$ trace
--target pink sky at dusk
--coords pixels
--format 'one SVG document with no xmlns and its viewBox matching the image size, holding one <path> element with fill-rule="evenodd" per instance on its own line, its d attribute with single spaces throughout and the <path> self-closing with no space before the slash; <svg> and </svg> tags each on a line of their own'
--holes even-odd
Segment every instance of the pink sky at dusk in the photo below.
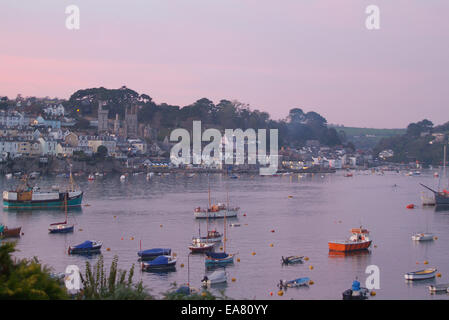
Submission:
<svg viewBox="0 0 449 320">
<path fill-rule="evenodd" d="M 149 94 L 155 101 L 185 106 L 205 96 L 217 103 L 221 99 L 236 99 L 268 113 L 275 119 L 286 117 L 290 108 L 297 107 L 320 113 L 331 123 L 367 127 L 404 127 L 409 123 L 428 118 L 437 125 L 449 120 L 449 0 L 281 0 L 147 0 L 113 1 L 64 0 L 22 1 L 2 0 L 0 4 L 2 15 L 0 22 L 0 94 L 13 98 L 19 93 L 25 96 L 45 96 L 67 98 L 78 89 L 93 87 L 119 88 L 124 85 L 139 92 Z M 370 3 L 380 7 L 380 30 L 369 31 L 365 27 L 365 9 Z M 65 7 L 72 4 L 80 7 L 80 30 L 72 31 L 65 28 Z"/>
</svg>

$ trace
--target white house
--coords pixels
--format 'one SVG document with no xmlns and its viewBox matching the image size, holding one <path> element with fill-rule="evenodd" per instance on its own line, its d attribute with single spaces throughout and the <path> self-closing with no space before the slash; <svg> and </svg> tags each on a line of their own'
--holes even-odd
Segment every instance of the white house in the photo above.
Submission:
<svg viewBox="0 0 449 320">
<path fill-rule="evenodd" d="M 51 138 L 47 137 L 40 137 L 38 140 L 41 145 L 41 155 L 56 155 L 57 151 L 57 141 Z"/>
</svg>

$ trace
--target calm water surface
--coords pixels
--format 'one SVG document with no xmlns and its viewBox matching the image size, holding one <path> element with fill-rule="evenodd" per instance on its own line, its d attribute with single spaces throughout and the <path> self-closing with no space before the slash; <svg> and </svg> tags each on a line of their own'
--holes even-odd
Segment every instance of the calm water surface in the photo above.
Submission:
<svg viewBox="0 0 449 320">
<path fill-rule="evenodd" d="M 370 174 L 359 173 L 348 179 L 339 171 L 335 174 L 300 177 L 296 175 L 277 177 L 243 176 L 233 181 L 221 175 L 211 175 L 210 180 L 213 200 L 225 202 L 228 185 L 231 205 L 241 206 L 241 213 L 237 219 L 228 219 L 228 223 L 241 223 L 240 227 L 228 227 L 227 252 L 237 253 L 241 261 L 227 268 L 229 284 L 213 290 L 223 290 L 231 298 L 259 299 L 341 299 L 341 293 L 350 286 L 356 275 L 364 285 L 366 266 L 374 264 L 380 268 L 380 288 L 372 299 L 448 299 L 448 295 L 429 295 L 427 284 L 449 282 L 449 211 L 437 211 L 433 208 L 423 208 L 419 205 L 421 192 L 420 182 L 436 187 L 439 181 L 429 172 L 417 177 L 409 177 L 401 173 Z M 137 262 L 137 253 L 141 240 L 142 248 L 167 247 L 178 255 L 177 272 L 159 274 L 136 271 L 134 279 L 141 279 L 155 296 L 170 288 L 171 283 L 185 284 L 188 279 L 188 249 L 192 236 L 197 235 L 200 222 L 202 232 L 206 232 L 206 221 L 199 222 L 193 218 L 193 208 L 208 205 L 208 175 L 197 175 L 192 178 L 173 174 L 168 176 L 154 176 L 147 182 L 145 175 L 133 176 L 124 182 L 119 182 L 119 176 L 111 175 L 89 182 L 85 176 L 76 179 L 85 194 L 83 210 L 69 213 L 69 219 L 77 224 L 73 234 L 48 234 L 48 224 L 64 220 L 64 211 L 3 211 L 2 222 L 12 227 L 22 225 L 24 235 L 18 240 L 17 257 L 37 257 L 58 272 L 64 272 L 67 265 L 76 264 L 83 270 L 87 259 L 94 264 L 98 257 L 68 256 L 67 247 L 89 239 L 102 241 L 105 261 L 108 266 L 114 255 L 119 255 L 119 268 L 127 269 Z M 369 253 L 347 256 L 329 255 L 327 242 L 347 238 L 350 229 L 361 224 L 370 230 L 374 245 Z M 406 283 L 402 274 L 424 268 L 426 260 L 438 269 L 442 277 L 430 281 Z M 308 276 L 315 282 L 308 288 L 288 289 L 283 297 L 278 297 L 276 285 L 280 279 L 291 279 Z M 192 255 L 190 259 L 190 283 L 197 288 L 205 274 L 204 255 Z M 311 258 L 305 264 L 283 267 L 280 262 L 282 255 L 303 255 Z M 436 233 L 438 240 L 427 243 L 416 243 L 411 240 L 411 234 L 427 230 Z M 64 178 L 44 177 L 37 180 L 40 186 L 45 187 L 64 182 Z M 1 178 L 0 185 L 3 190 L 16 187 L 18 180 Z M 209 224 L 223 232 L 223 219 Z M 418 208 L 413 210 L 404 209 L 408 203 L 419 204 Z"/>
</svg>

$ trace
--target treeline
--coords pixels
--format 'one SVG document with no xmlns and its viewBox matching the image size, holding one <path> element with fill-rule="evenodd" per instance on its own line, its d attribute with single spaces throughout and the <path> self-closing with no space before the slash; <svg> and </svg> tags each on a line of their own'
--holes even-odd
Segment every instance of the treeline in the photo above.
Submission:
<svg viewBox="0 0 449 320">
<path fill-rule="evenodd" d="M 389 161 L 403 163 L 408 163 L 417 161 L 426 165 L 440 165 L 443 161 L 443 144 L 448 142 L 449 126 L 449 122 L 439 126 L 435 126 L 431 121 L 425 119 L 416 123 L 412 123 L 408 125 L 407 130 L 405 134 L 385 138 L 380 141 L 372 151 L 375 155 L 384 150 L 393 150 L 394 156 L 387 159 Z M 435 133 L 445 135 L 442 137 L 437 137 L 433 135 Z"/>
<path fill-rule="evenodd" d="M 109 118 L 114 119 L 117 113 L 123 119 L 125 112 L 125 107 L 134 104 L 138 105 L 138 121 L 157 129 L 167 135 L 174 128 L 192 129 L 192 120 L 201 120 L 203 128 L 232 129 L 240 128 L 244 130 L 249 128 L 258 129 L 279 129 L 279 146 L 297 147 L 305 145 L 307 140 L 317 140 L 324 145 L 333 146 L 341 144 L 342 140 L 335 129 L 327 127 L 327 120 L 319 114 L 313 111 L 305 112 L 299 108 L 292 108 L 285 119 L 279 120 L 273 120 L 268 113 L 257 110 L 251 110 L 249 105 L 240 102 L 223 99 L 216 104 L 207 98 L 203 98 L 189 105 L 181 107 L 164 103 L 156 104 L 149 95 L 138 93 L 125 87 L 118 89 L 94 88 L 79 90 L 72 95 L 66 105 L 74 116 L 80 119 L 86 116 L 97 117 L 98 100 L 104 100 L 108 102 L 105 108 L 109 109 Z"/>
</svg>

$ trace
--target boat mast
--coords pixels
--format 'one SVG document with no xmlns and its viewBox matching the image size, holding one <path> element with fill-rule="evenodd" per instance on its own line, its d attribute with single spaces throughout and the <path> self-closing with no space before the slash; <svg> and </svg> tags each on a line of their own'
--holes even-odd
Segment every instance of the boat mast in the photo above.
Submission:
<svg viewBox="0 0 449 320">
<path fill-rule="evenodd" d="M 67 194 L 69 193 L 66 193 L 65 196 L 64 205 L 65 203 L 65 213 L 66 217 L 65 220 L 65 224 L 67 224 L 68 217 L 67 202 Z"/>
<path fill-rule="evenodd" d="M 446 149 L 447 147 L 445 143 L 444 145 L 444 149 L 443 154 L 444 152 L 443 159 L 443 168 L 444 174 L 443 172 L 444 178 L 445 179 L 447 178 L 446 173 Z M 449 187 L 449 183 L 448 181 L 448 185 Z M 438 191 L 440 191 L 439 189 Z"/>
<path fill-rule="evenodd" d="M 226 254 L 226 243 L 227 239 L 226 226 L 226 217 L 229 204 L 229 200 L 227 184 L 226 182 L 227 201 L 227 205 L 225 209 L 224 218 L 224 251 Z"/>
<path fill-rule="evenodd" d="M 211 208 L 211 203 L 210 186 L 210 177 L 208 173 L 208 200 L 209 204 L 208 208 L 206 212 L 206 229 L 207 234 L 206 236 L 208 240 L 209 230 L 209 215 Z"/>
</svg>

